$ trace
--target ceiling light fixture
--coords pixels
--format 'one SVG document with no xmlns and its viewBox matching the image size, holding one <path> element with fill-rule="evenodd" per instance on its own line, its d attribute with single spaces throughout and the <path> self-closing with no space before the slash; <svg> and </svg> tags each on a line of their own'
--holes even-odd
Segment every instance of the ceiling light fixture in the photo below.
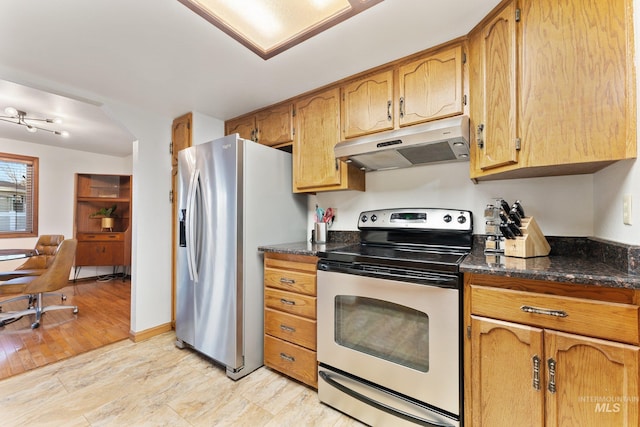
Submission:
<svg viewBox="0 0 640 427">
<path fill-rule="evenodd" d="M 69 133 L 66 131 L 62 131 L 51 129 L 41 127 L 40 123 L 60 124 L 63 121 L 59 118 L 41 118 L 27 117 L 27 113 L 12 107 L 6 107 L 4 111 L 7 116 L 0 116 L 0 120 L 3 121 L 24 126 L 28 132 L 34 133 L 38 130 L 49 132 L 64 137 L 68 137 Z"/>
<path fill-rule="evenodd" d="M 382 0 L 209 0 L 177 0 L 235 39 L 265 60 L 278 54 L 383 1 Z"/>
</svg>

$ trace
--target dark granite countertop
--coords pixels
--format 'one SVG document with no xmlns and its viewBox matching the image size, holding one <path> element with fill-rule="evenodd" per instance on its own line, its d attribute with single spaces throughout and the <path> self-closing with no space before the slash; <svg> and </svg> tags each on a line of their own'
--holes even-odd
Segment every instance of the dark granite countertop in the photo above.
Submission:
<svg viewBox="0 0 640 427">
<path fill-rule="evenodd" d="M 358 243 L 360 239 L 358 231 L 339 231 L 329 230 L 326 243 L 313 243 L 310 241 L 304 241 L 271 245 L 263 245 L 258 248 L 259 251 L 300 255 L 306 255 L 315 256 L 320 252 L 338 249 L 354 243 Z"/>
<path fill-rule="evenodd" d="M 287 254 L 316 256 L 320 252 L 338 249 L 347 245 L 346 243 L 342 242 L 313 243 L 309 241 L 303 241 L 299 242 L 296 242 L 272 245 L 259 246 L 258 250 L 264 252 L 282 253 Z"/>
<path fill-rule="evenodd" d="M 634 289 L 640 289 L 640 274 L 636 274 L 637 266 L 637 247 L 617 244 L 612 242 L 605 242 L 594 239 L 572 239 L 550 238 L 549 242 L 552 248 L 550 255 L 545 257 L 523 258 L 507 257 L 503 255 L 492 255 L 484 252 L 484 244 L 477 239 L 472 253 L 465 258 L 460 267 L 462 273 L 475 273 L 577 284 Z"/>
<path fill-rule="evenodd" d="M 460 267 L 462 273 L 474 273 L 598 286 L 634 289 L 640 289 L 640 247 L 627 245 L 591 238 L 547 237 L 552 249 L 549 256 L 524 259 L 499 255 L 484 254 L 484 236 L 475 235 L 472 253 L 465 258 Z M 319 252 L 338 249 L 347 245 L 359 242 L 359 232 L 339 231 L 329 231 L 327 243 L 319 244 L 306 241 L 260 246 L 259 251 L 316 256 Z"/>
</svg>

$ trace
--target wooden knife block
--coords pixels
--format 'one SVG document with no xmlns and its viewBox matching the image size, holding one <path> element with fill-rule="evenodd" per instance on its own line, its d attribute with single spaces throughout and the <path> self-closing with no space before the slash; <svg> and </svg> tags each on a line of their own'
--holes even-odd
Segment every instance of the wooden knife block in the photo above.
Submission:
<svg viewBox="0 0 640 427">
<path fill-rule="evenodd" d="M 550 246 L 533 217 L 524 217 L 520 226 L 523 236 L 518 236 L 514 239 L 509 239 L 505 240 L 504 256 L 522 258 L 526 258 L 542 256 L 547 256 L 550 252 Z"/>
</svg>

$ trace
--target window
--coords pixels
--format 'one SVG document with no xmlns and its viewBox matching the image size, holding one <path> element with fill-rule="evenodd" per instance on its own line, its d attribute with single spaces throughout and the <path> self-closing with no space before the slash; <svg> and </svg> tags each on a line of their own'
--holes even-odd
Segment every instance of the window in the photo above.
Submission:
<svg viewBox="0 0 640 427">
<path fill-rule="evenodd" d="M 4 153 L 0 153 L 0 238 L 30 237 L 38 235 L 38 158 Z"/>
</svg>

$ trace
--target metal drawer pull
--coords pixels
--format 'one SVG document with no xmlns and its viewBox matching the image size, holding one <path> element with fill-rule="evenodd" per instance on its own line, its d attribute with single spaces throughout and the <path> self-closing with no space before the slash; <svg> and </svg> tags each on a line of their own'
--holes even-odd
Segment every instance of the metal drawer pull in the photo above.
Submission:
<svg viewBox="0 0 640 427">
<path fill-rule="evenodd" d="M 539 308 L 523 305 L 522 307 L 521 305 L 521 310 L 525 312 L 537 314 L 548 315 L 556 317 L 568 317 L 568 315 L 565 311 L 559 310 L 554 310 Z"/>
<path fill-rule="evenodd" d="M 280 357 L 285 360 L 291 362 L 295 362 L 295 358 L 284 353 L 280 353 Z"/>
<path fill-rule="evenodd" d="M 292 327 L 285 325 L 281 324 L 280 327 L 280 329 L 286 332 L 296 332 L 296 329 Z"/>
<path fill-rule="evenodd" d="M 539 391 L 540 389 L 540 362 L 541 360 L 538 355 L 534 355 L 532 359 L 533 365 L 533 387 L 534 389 Z"/>
<path fill-rule="evenodd" d="M 556 361 L 552 358 L 548 359 L 549 374 L 549 378 L 548 391 L 552 393 L 556 393 L 556 384 L 555 380 L 556 368 Z"/>
<path fill-rule="evenodd" d="M 281 297 L 280 302 L 287 305 L 295 305 L 295 301 L 288 300 L 283 298 L 282 299 Z"/>
<path fill-rule="evenodd" d="M 291 279 L 282 277 L 281 279 L 280 277 L 280 283 L 293 285 L 294 283 L 295 285 L 295 279 Z"/>
</svg>

